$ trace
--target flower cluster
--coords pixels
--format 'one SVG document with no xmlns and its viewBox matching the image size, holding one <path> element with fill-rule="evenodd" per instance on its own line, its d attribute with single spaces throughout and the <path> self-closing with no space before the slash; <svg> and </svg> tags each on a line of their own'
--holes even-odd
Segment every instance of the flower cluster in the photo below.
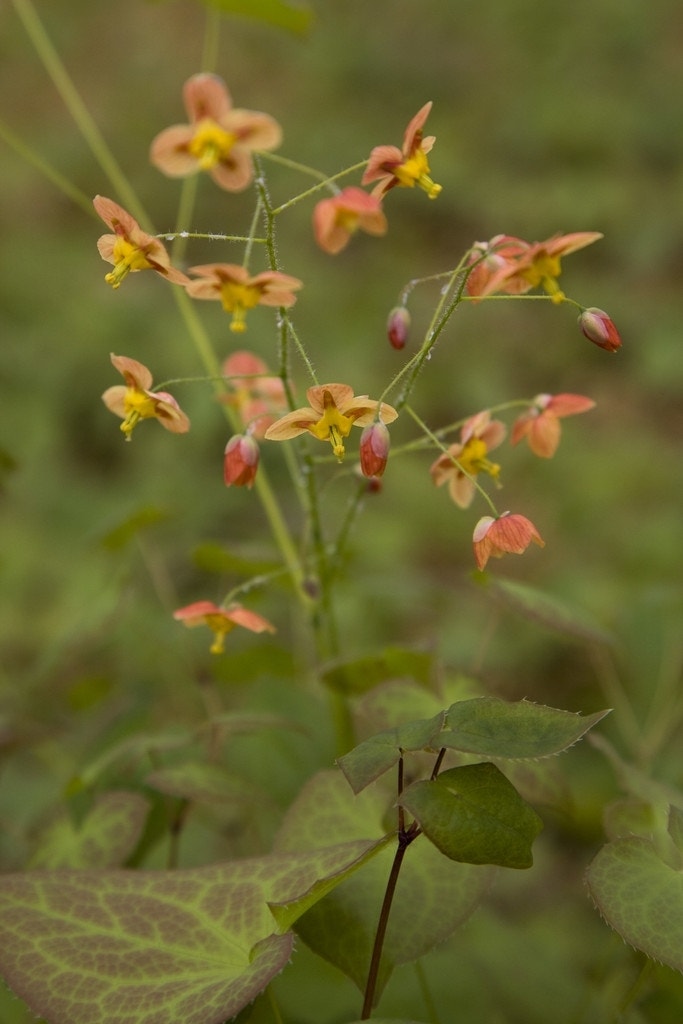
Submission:
<svg viewBox="0 0 683 1024">
<path fill-rule="evenodd" d="M 161 238 L 144 230 L 133 216 L 111 199 L 97 195 L 93 207 L 110 230 L 97 241 L 100 256 L 114 267 L 104 278 L 116 290 L 128 274 L 151 269 L 194 299 L 218 301 L 230 318 L 230 331 L 241 335 L 246 330 L 248 314 L 259 305 L 280 310 L 280 375 L 274 375 L 256 352 L 236 350 L 222 362 L 221 396 L 233 429 L 223 452 L 224 485 L 265 491 L 257 477 L 261 458 L 259 441 L 285 441 L 305 435 L 330 445 L 331 459 L 317 457 L 315 462 L 343 461 L 353 426 L 361 429 L 357 470 L 375 490 L 387 467 L 390 449 L 389 425 L 397 419 L 398 410 L 381 399 L 401 382 L 405 367 L 379 399 L 356 395 L 348 383 L 317 384 L 311 361 L 303 354 L 314 383 L 306 391 L 307 404 L 295 408 L 283 339 L 292 338 L 303 351 L 286 311 L 294 305 L 304 282 L 275 268 L 275 244 L 269 238 L 270 267 L 253 273 L 248 267 L 256 239 L 252 228 L 243 263 L 216 262 L 190 266 L 186 272 L 174 267 Z M 591 410 L 595 403 L 583 395 L 542 393 L 527 401 L 486 409 L 434 434 L 425 426 L 425 438 L 412 448 L 428 444 L 439 449 L 428 470 L 435 487 L 446 486 L 453 504 L 466 510 L 480 494 L 494 512 L 479 519 L 472 536 L 476 566 L 483 571 L 490 558 L 525 551 L 530 544 L 544 545 L 537 528 L 522 514 L 498 513 L 481 480 L 501 488 L 502 463 L 490 457 L 508 439 L 511 446 L 525 441 L 533 454 L 544 459 L 554 457 L 561 439 L 561 419 Z M 158 133 L 150 145 L 150 162 L 170 178 L 205 173 L 225 192 L 242 192 L 254 181 L 256 161 L 281 144 L 282 130 L 271 115 L 234 107 L 225 83 L 214 74 L 197 74 L 186 82 L 182 92 L 188 123 L 172 125 Z M 327 187 L 333 194 L 316 202 L 311 217 L 316 245 L 329 254 L 339 254 L 358 230 L 379 237 L 388 233 L 385 199 L 394 189 L 419 188 L 434 200 L 442 189 L 432 178 L 428 159 L 436 139 L 423 133 L 432 105 L 429 101 L 408 122 L 401 146 L 382 144 L 371 149 L 359 185 L 337 186 L 338 174 L 303 192 L 296 200 Z M 462 297 L 477 302 L 495 295 L 522 296 L 538 288 L 555 304 L 569 302 L 580 308 L 579 327 L 592 343 L 613 354 L 622 343 L 611 317 L 598 307 L 584 307 L 567 298 L 559 285 L 563 258 L 599 240 L 600 232 L 581 231 L 532 242 L 501 233 L 485 242 L 475 242 L 460 265 L 447 275 L 459 288 L 453 308 Z M 156 418 L 169 432 L 186 433 L 190 421 L 169 392 L 153 388 L 151 370 L 131 357 L 111 355 L 111 361 L 126 383 L 108 388 L 102 396 L 105 405 L 122 419 L 121 429 L 128 441 L 140 420 Z M 175 611 L 175 618 L 189 626 L 207 625 L 215 634 L 211 652 L 222 652 L 226 635 L 238 625 L 257 633 L 275 629 L 267 620 L 240 605 L 200 601 Z M 387 318 L 386 332 L 391 346 L 399 352 L 407 345 L 411 322 L 407 295 L 419 280 L 410 282 Z M 414 381 L 435 340 L 436 332 L 427 334 L 418 353 L 408 361 Z M 263 179 L 259 169 L 257 214 L 265 210 Z M 509 427 L 498 414 L 524 405 Z M 443 441 L 458 430 L 455 440 Z"/>
</svg>

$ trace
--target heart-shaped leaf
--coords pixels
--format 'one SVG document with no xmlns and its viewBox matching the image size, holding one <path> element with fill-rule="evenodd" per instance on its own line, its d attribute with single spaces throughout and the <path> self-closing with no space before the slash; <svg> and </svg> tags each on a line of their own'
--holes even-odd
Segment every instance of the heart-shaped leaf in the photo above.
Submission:
<svg viewBox="0 0 683 1024">
<path fill-rule="evenodd" d="M 396 965 L 415 961 L 448 937 L 474 910 L 491 884 L 494 869 L 454 863 L 443 857 L 431 844 L 420 838 L 406 852 L 396 890 L 385 939 L 378 988 L 379 995 Z M 394 835 L 392 842 L 299 919 L 295 929 L 309 947 L 343 971 L 362 991 L 365 985 L 382 901 L 396 847 Z M 354 796 L 340 772 L 321 772 L 309 781 L 287 814 L 277 840 L 278 849 L 305 850 L 330 841 L 330 835 L 381 835 L 397 817 L 392 798 L 378 786 Z"/>
<path fill-rule="evenodd" d="M 527 868 L 533 864 L 531 844 L 542 828 L 542 822 L 533 809 L 524 802 L 512 785 L 491 762 L 456 767 L 443 772 L 434 780 L 416 782 L 405 790 L 399 801 L 417 820 L 424 833 L 443 854 L 453 860 L 474 864 L 493 864 L 514 868 Z"/>
<path fill-rule="evenodd" d="M 490 697 L 481 697 L 454 703 L 447 711 L 447 728 L 436 741 L 438 745 L 461 751 L 494 758 L 541 758 L 562 752 L 575 743 L 590 729 L 609 713 L 607 710 L 584 716 L 540 705 L 527 701 L 509 702 Z"/>
<path fill-rule="evenodd" d="M 662 859 L 653 842 L 641 837 L 627 837 L 608 844 L 601 849 L 588 869 L 587 880 L 590 892 L 602 915 L 624 940 L 654 959 L 662 962 L 679 971 L 683 971 L 683 873 L 673 868 Z"/>
<path fill-rule="evenodd" d="M 30 1008 L 53 1024 L 91 1024 L 95 1021 L 125 1020 L 127 1024 L 221 1024 L 257 996 L 290 959 L 293 936 L 279 928 L 267 904 L 272 902 L 286 909 L 287 925 L 382 846 L 377 841 L 359 840 L 295 855 L 283 853 L 206 868 L 173 872 L 104 871 L 40 872 L 3 876 L 0 880 L 0 974 Z"/>
<path fill-rule="evenodd" d="M 41 843 L 30 864 L 31 868 L 57 869 L 62 868 L 111 868 L 121 866 L 132 853 L 140 838 L 150 806 L 149 802 L 140 794 L 123 791 L 112 791 L 99 795 L 88 815 L 78 827 L 65 811 L 43 834 Z"/>
<path fill-rule="evenodd" d="M 431 718 L 407 723 L 369 738 L 348 753 L 339 758 L 337 762 L 354 792 L 358 793 L 398 762 L 402 752 L 421 750 L 431 746 L 434 738 L 440 735 L 444 720 L 444 711 Z"/>
</svg>

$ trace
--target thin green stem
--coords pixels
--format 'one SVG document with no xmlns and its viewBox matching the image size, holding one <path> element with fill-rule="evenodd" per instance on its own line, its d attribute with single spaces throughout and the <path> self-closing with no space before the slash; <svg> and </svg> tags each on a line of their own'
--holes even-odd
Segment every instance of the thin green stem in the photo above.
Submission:
<svg viewBox="0 0 683 1024">
<path fill-rule="evenodd" d="M 176 229 L 173 240 L 172 256 L 174 263 L 178 264 L 183 260 L 188 239 L 193 236 L 186 230 L 191 220 L 196 199 L 198 184 L 198 175 L 192 175 L 184 180 L 181 187 L 178 211 L 176 218 Z"/>
<path fill-rule="evenodd" d="M 312 602 L 303 585 L 303 574 L 300 561 L 290 533 L 263 467 L 260 468 L 254 482 L 254 488 L 260 500 L 268 521 L 276 544 L 288 569 L 297 594 L 303 605 L 310 610 Z M 210 377 L 214 380 L 217 393 L 223 393 L 225 388 L 220 372 L 220 366 L 212 346 L 189 297 L 183 289 L 177 287 L 174 292 L 180 311 L 200 359 Z M 234 430 L 241 426 L 234 418 L 234 411 L 228 406 L 222 403 L 222 407 Z"/>
<path fill-rule="evenodd" d="M 453 464 L 473 485 L 485 500 L 492 512 L 493 516 L 497 518 L 500 514 L 489 495 L 479 483 L 476 477 L 465 469 L 455 456 L 450 453 L 447 447 L 439 438 L 436 433 L 431 430 L 410 406 L 406 406 L 405 411 L 410 415 L 426 436 L 430 438 L 434 445 L 450 458 Z"/>
<path fill-rule="evenodd" d="M 420 959 L 413 965 L 418 979 L 418 983 L 429 1019 L 430 1024 L 440 1024 L 440 1019 L 429 985 L 422 961 Z"/>
<path fill-rule="evenodd" d="M 31 165 L 37 170 L 54 186 L 89 215 L 97 216 L 93 207 L 91 198 L 74 185 L 64 176 L 50 165 L 35 151 L 20 139 L 5 123 L 0 120 L 0 137 L 25 161 Z"/>
<path fill-rule="evenodd" d="M 79 130 L 101 168 L 124 205 L 147 231 L 152 230 L 147 214 L 100 132 L 98 127 L 81 98 L 53 45 L 33 5 L 31 0 L 12 0 L 13 5 L 41 61 Z"/>
</svg>

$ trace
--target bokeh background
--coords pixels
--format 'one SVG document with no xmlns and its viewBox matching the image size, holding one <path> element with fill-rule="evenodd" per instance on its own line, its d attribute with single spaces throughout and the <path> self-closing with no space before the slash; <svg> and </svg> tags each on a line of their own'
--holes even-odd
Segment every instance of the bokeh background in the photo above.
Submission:
<svg viewBox="0 0 683 1024">
<path fill-rule="evenodd" d="M 622 679 L 638 712 L 645 714 L 654 682 L 667 672 L 673 698 L 680 701 L 682 532 L 681 274 L 683 270 L 683 10 L 677 0 L 418 0 L 315 0 L 313 29 L 303 38 L 246 18 L 224 19 L 217 63 L 237 105 L 270 112 L 284 127 L 283 155 L 331 173 L 365 158 L 376 143 L 400 143 L 406 122 L 425 101 L 434 100 L 427 131 L 437 136 L 430 166 L 443 191 L 435 203 L 418 191 L 396 190 L 386 199 L 391 229 L 383 241 L 360 236 L 336 259 L 317 251 L 310 232 L 311 203 L 299 203 L 282 222 L 278 251 L 284 270 L 306 281 L 293 318 L 323 380 L 346 380 L 360 392 L 378 393 L 401 365 L 384 334 L 385 318 L 407 280 L 452 268 L 470 243 L 506 232 L 535 241 L 563 231 L 601 230 L 604 240 L 564 261 L 563 288 L 573 299 L 610 311 L 625 342 L 616 356 L 593 347 L 579 332 L 573 307 L 530 302 L 490 303 L 458 309 L 420 382 L 414 405 L 433 427 L 511 398 L 557 390 L 591 395 L 597 409 L 566 424 L 558 456 L 547 464 L 521 449 L 506 450 L 500 503 L 533 519 L 548 545 L 494 566 L 494 572 L 541 587 L 620 638 Z M 238 637 L 220 666 L 209 664 L 207 634 L 186 632 L 171 620 L 171 609 L 199 598 L 217 600 L 240 579 L 201 559 L 200 545 L 216 544 L 236 558 L 269 561 L 274 551 L 254 495 L 224 488 L 220 466 L 227 428 L 206 384 L 175 389 L 194 426 L 182 439 L 144 423 L 128 446 L 99 397 L 116 379 L 108 353 L 128 354 L 151 366 L 157 380 L 202 373 L 166 286 L 156 275 L 137 275 L 112 293 L 95 246 L 103 227 L 0 139 L 1 618 L 0 739 L 6 756 L 0 801 L 0 859 L 9 868 L 24 865 L 42 821 L 80 765 L 128 731 L 197 715 L 200 703 L 185 681 L 198 666 L 236 685 L 234 702 L 293 703 L 253 660 L 253 637 Z M 344 653 L 352 657 L 398 641 L 433 649 L 449 668 L 479 675 L 490 692 L 588 712 L 606 705 L 587 647 L 497 607 L 471 580 L 471 530 L 483 507 L 462 514 L 429 482 L 429 452 L 395 459 L 356 527 L 338 598 Z M 65 0 L 36 6 L 81 95 L 159 231 L 174 227 L 179 189 L 147 163 L 148 143 L 161 128 L 185 119 L 179 92 L 185 79 L 200 69 L 205 13 L 200 3 Z M 0 7 L 0 120 L 87 196 L 112 192 L 37 57 L 11 2 Z M 220 193 L 205 180 L 190 229 L 243 233 L 251 220 L 251 199 Z M 574 769 L 585 807 L 576 842 L 596 843 L 607 773 L 589 751 Z M 272 665 L 289 666 L 288 592 L 276 588 L 255 594 L 254 606 L 280 626 L 269 648 Z M 274 363 L 272 318 L 257 309 L 242 341 Z M 200 310 L 223 357 L 236 346 L 222 311 L 206 303 Z M 292 172 L 268 164 L 273 198 L 285 200 L 308 183 Z M 438 296 L 435 285 L 413 293 L 413 333 L 419 339 Z M 190 262 L 241 261 L 240 248 L 198 242 Z M 320 754 L 299 755 L 281 796 L 290 796 Z M 653 770 L 680 785 L 681 763 L 670 746 Z M 512 1016 L 496 1017 L 484 1001 L 477 1021 L 541 1020 L 521 1002 Z M 278 488 L 288 486 L 278 450 L 262 455 Z M 347 480 L 327 489 L 331 517 L 344 510 Z M 408 421 L 391 430 L 395 446 L 414 436 Z M 221 845 L 190 856 L 198 861 L 225 853 Z M 495 948 L 504 975 L 508 935 Z M 297 508 L 282 491 L 296 530 Z"/>
</svg>

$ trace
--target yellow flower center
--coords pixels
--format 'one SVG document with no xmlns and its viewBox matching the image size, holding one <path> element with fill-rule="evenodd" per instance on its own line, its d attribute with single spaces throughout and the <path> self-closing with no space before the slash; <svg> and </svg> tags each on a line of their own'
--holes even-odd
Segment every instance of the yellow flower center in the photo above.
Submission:
<svg viewBox="0 0 683 1024">
<path fill-rule="evenodd" d="M 118 288 L 125 277 L 130 271 L 137 271 L 153 267 L 142 250 L 124 237 L 118 236 L 114 244 L 112 254 L 114 262 L 114 270 L 105 276 L 105 280 L 114 288 Z"/>
<path fill-rule="evenodd" d="M 392 172 L 401 186 L 412 187 L 416 184 L 424 190 L 430 199 L 436 198 L 442 190 L 442 186 L 434 182 L 429 175 L 430 170 L 426 154 L 423 150 L 418 148 L 414 153 Z"/>
<path fill-rule="evenodd" d="M 235 282 L 227 281 L 221 285 L 221 302 L 226 312 L 232 314 L 230 329 L 234 332 L 241 333 L 246 330 L 246 312 L 258 304 L 261 296 L 260 290 L 256 287 Z"/>
<path fill-rule="evenodd" d="M 223 616 L 216 614 L 209 614 L 205 616 L 206 625 L 214 632 L 214 640 L 210 648 L 210 653 L 217 654 L 223 653 L 224 649 L 225 636 L 235 627 L 235 623 L 231 622 Z"/>
<path fill-rule="evenodd" d="M 485 441 L 478 437 L 472 437 L 465 444 L 462 451 L 457 457 L 457 461 L 461 469 L 471 476 L 475 476 L 480 472 L 486 472 L 496 481 L 500 472 L 500 465 L 492 462 L 486 458 L 488 450 Z"/>
<path fill-rule="evenodd" d="M 561 264 L 559 256 L 552 256 L 542 252 L 534 260 L 531 266 L 521 272 L 522 277 L 533 287 L 542 286 L 546 292 L 550 295 L 552 302 L 558 304 L 564 301 L 565 296 L 559 287 L 557 280 L 561 272 Z"/>
<path fill-rule="evenodd" d="M 309 426 L 309 431 L 317 438 L 321 440 L 329 440 L 332 446 L 334 455 L 340 462 L 343 458 L 345 451 L 342 439 L 349 435 L 354 420 L 345 416 L 338 409 L 330 392 L 325 390 L 323 394 L 323 402 L 324 412 L 322 418 L 316 423 Z"/>
<path fill-rule="evenodd" d="M 208 118 L 199 122 L 194 135 L 188 146 L 189 153 L 196 158 L 202 170 L 209 170 L 226 158 L 237 140 L 237 136 L 223 129 L 212 119 Z"/>
<path fill-rule="evenodd" d="M 156 417 L 156 402 L 142 391 L 129 387 L 124 398 L 124 407 L 126 414 L 120 428 L 126 436 L 126 440 L 130 440 L 132 431 L 140 419 Z"/>
</svg>

